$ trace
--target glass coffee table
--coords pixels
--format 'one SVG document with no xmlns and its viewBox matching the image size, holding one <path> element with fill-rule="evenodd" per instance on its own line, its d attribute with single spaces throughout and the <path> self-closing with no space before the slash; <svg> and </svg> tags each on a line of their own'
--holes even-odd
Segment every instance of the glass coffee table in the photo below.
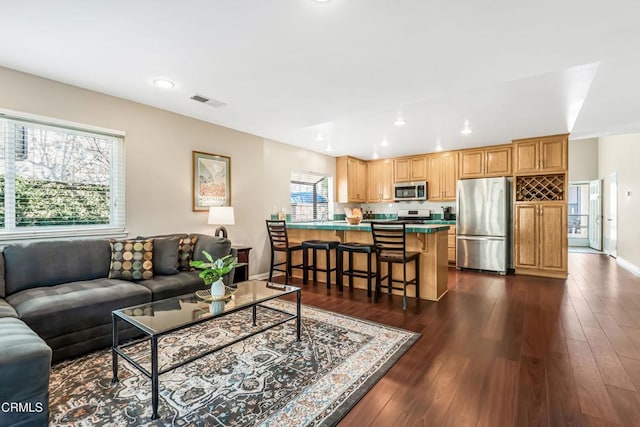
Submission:
<svg viewBox="0 0 640 427">
<path fill-rule="evenodd" d="M 296 320 L 296 340 L 300 342 L 301 324 L 301 293 L 300 288 L 256 280 L 237 283 L 237 291 L 226 301 L 205 302 L 190 294 L 112 311 L 113 339 L 112 351 L 113 375 L 112 383 L 118 383 L 118 355 L 151 379 L 152 397 L 152 419 L 158 419 L 159 374 L 160 375 L 262 332 L 294 319 Z M 257 306 L 284 314 L 286 317 L 245 335 L 200 353 L 160 370 L 158 364 L 158 341 L 160 337 L 205 322 L 209 322 L 235 312 L 252 308 L 253 327 L 257 324 Z M 150 340 L 151 362 L 149 371 L 124 351 L 126 348 Z M 291 313 L 272 307 L 262 305 L 264 302 L 294 293 L 296 294 L 296 314 Z M 146 336 L 120 345 L 118 333 L 118 321 L 123 321 L 133 326 Z"/>
</svg>

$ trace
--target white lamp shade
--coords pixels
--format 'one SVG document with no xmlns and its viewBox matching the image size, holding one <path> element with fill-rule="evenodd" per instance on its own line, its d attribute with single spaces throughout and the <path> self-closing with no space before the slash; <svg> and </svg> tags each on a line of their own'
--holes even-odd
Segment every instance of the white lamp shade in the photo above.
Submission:
<svg viewBox="0 0 640 427">
<path fill-rule="evenodd" d="M 217 225 L 231 225 L 235 224 L 234 209 L 233 207 L 210 207 L 209 211 L 208 220 L 208 224 Z"/>
</svg>

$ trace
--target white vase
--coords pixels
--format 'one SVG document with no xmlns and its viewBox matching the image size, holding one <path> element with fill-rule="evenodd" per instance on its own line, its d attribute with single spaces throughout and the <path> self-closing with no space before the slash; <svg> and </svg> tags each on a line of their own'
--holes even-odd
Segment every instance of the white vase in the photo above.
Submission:
<svg viewBox="0 0 640 427">
<path fill-rule="evenodd" d="M 219 314 L 223 312 L 224 312 L 225 305 L 225 301 L 212 301 L 210 305 L 210 313 L 215 314 Z"/>
<path fill-rule="evenodd" d="M 225 286 L 222 279 L 220 279 L 211 284 L 211 293 L 212 297 L 221 297 L 225 295 Z"/>
</svg>

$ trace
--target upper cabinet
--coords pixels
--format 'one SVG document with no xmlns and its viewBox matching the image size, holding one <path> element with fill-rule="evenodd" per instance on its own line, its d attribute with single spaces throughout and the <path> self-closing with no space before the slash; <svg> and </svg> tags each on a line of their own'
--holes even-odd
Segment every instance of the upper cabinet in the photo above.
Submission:
<svg viewBox="0 0 640 427">
<path fill-rule="evenodd" d="M 459 161 L 460 179 L 505 176 L 510 176 L 512 173 L 511 161 L 512 155 L 511 146 L 498 146 L 490 148 L 473 150 L 467 150 L 459 152 Z"/>
<path fill-rule="evenodd" d="M 394 159 L 395 182 L 418 181 L 425 181 L 427 178 L 427 157 L 423 155 L 421 156 L 416 156 Z"/>
<path fill-rule="evenodd" d="M 550 136 L 538 138 L 532 138 L 513 141 L 514 174 L 536 174 L 552 172 L 565 172 L 568 167 L 568 134 Z"/>
<path fill-rule="evenodd" d="M 344 156 L 336 158 L 336 200 L 340 203 L 363 203 L 367 201 L 367 162 L 362 160 L 347 156 Z"/>
<path fill-rule="evenodd" d="M 393 202 L 394 198 L 393 191 L 393 185 L 394 181 L 393 177 L 394 169 L 394 161 L 390 159 L 371 161 L 368 164 L 368 177 L 367 198 L 367 202 Z"/>
<path fill-rule="evenodd" d="M 427 155 L 428 165 L 427 163 L 428 175 L 428 200 L 433 201 L 440 201 L 455 200 L 456 196 L 456 182 L 458 178 L 458 152 L 444 152 L 442 153 Z"/>
</svg>

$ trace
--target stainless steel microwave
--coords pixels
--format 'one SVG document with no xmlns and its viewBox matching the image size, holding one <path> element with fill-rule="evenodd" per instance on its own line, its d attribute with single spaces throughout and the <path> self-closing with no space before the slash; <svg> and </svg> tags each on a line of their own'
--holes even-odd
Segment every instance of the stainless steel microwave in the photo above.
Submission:
<svg viewBox="0 0 640 427">
<path fill-rule="evenodd" d="M 424 180 L 419 182 L 412 182 L 398 183 L 394 184 L 394 201 L 422 201 L 427 200 L 427 184 Z"/>
</svg>

